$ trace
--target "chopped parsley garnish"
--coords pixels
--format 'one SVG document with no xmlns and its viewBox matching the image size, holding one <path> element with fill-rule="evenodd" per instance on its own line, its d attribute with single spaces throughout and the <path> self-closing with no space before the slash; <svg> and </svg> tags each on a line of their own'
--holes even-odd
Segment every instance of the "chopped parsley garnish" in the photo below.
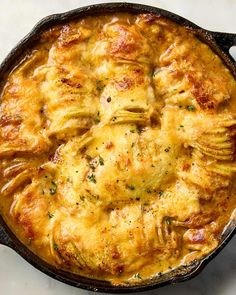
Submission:
<svg viewBox="0 0 236 295">
<path fill-rule="evenodd" d="M 57 191 L 57 184 L 53 181 L 51 181 L 52 186 L 49 190 L 51 195 L 55 195 Z"/>
<path fill-rule="evenodd" d="M 127 187 L 128 189 L 133 191 L 134 189 L 135 191 L 135 186 L 131 184 L 129 185 L 127 185 Z"/>
<path fill-rule="evenodd" d="M 55 251 L 59 251 L 57 250 L 59 249 L 57 244 L 54 242 L 53 244 L 53 248 Z"/>
<path fill-rule="evenodd" d="M 186 105 L 186 109 L 189 111 L 194 111 L 195 109 L 196 108 L 192 105 L 188 105 L 187 107 Z"/>
<path fill-rule="evenodd" d="M 164 192 L 161 190 L 162 191 L 158 191 L 160 192 L 158 193 L 160 197 L 163 196 Z"/>
<path fill-rule="evenodd" d="M 92 175 L 88 175 L 87 177 L 91 182 L 96 183 L 96 179 L 94 174 L 90 174 Z"/>
<path fill-rule="evenodd" d="M 97 115 L 94 120 L 95 124 L 96 124 L 100 123 L 100 119 L 99 115 L 100 117 L 100 112 L 97 112 Z"/>
<path fill-rule="evenodd" d="M 184 128 L 184 126 L 182 125 L 179 126 L 180 128 Z"/>
<path fill-rule="evenodd" d="M 67 182 L 71 183 L 72 185 L 73 182 L 71 178 L 69 177 L 67 177 Z"/>
<path fill-rule="evenodd" d="M 136 273 L 134 276 L 135 279 L 142 279 L 142 278 L 139 273 Z"/>
<path fill-rule="evenodd" d="M 100 118 L 98 117 L 97 116 L 94 120 L 95 124 L 99 124 L 100 122 Z"/>
<path fill-rule="evenodd" d="M 140 127 L 136 127 L 136 129 L 129 130 L 131 131 L 129 132 L 133 133 L 137 132 L 137 134 L 141 134 L 141 128 Z"/>
<path fill-rule="evenodd" d="M 105 86 L 102 82 L 102 80 L 97 80 L 96 83 L 97 87 L 96 85 L 96 89 L 99 91 L 102 91 L 103 90 Z"/>
<path fill-rule="evenodd" d="M 136 130 L 139 135 L 141 134 L 141 131 L 140 127 L 137 127 Z"/>
<path fill-rule="evenodd" d="M 83 201 L 85 200 L 85 196 L 81 195 L 83 196 L 80 196 L 80 200 Z"/>
<path fill-rule="evenodd" d="M 48 213 L 48 218 L 50 219 L 54 217 L 54 214 L 53 214 L 49 212 Z"/>
<path fill-rule="evenodd" d="M 135 145 L 134 141 L 133 143 L 132 141 L 131 147 L 133 148 Z"/>
<path fill-rule="evenodd" d="M 99 163 L 102 167 L 104 164 L 104 160 L 100 155 L 99 157 Z"/>
</svg>

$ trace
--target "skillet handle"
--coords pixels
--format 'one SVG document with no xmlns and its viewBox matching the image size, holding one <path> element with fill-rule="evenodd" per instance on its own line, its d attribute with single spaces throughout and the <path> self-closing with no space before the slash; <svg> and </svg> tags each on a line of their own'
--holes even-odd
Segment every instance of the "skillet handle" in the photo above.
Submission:
<svg viewBox="0 0 236 295">
<path fill-rule="evenodd" d="M 4 228 L 2 221 L 2 218 L 0 218 L 0 245 L 4 245 L 9 247 L 12 248 L 13 248 L 14 243 L 13 242 L 10 236 L 9 236 Z"/>
<path fill-rule="evenodd" d="M 229 49 L 233 46 L 236 46 L 236 34 L 232 33 L 213 32 L 212 32 L 210 32 L 218 46 L 226 53 L 228 54 L 229 53 Z"/>
</svg>

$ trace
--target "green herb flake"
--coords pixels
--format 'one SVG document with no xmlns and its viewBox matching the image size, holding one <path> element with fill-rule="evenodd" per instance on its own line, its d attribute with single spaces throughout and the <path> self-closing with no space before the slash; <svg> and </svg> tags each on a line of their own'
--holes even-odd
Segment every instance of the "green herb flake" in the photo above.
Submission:
<svg viewBox="0 0 236 295">
<path fill-rule="evenodd" d="M 133 148 L 135 145 L 134 141 L 133 143 L 132 141 L 131 147 Z"/>
<path fill-rule="evenodd" d="M 59 249 L 57 244 L 54 242 L 53 244 L 53 248 L 55 251 L 59 251 L 57 250 Z"/>
<path fill-rule="evenodd" d="M 102 167 L 104 164 L 104 160 L 100 155 L 99 157 L 99 163 Z"/>
<path fill-rule="evenodd" d="M 141 131 L 140 127 L 137 127 L 136 130 L 139 135 L 141 134 Z"/>
<path fill-rule="evenodd" d="M 127 185 L 127 187 L 128 189 L 133 191 L 134 189 L 135 191 L 135 186 L 131 184 L 129 185 Z"/>
<path fill-rule="evenodd" d="M 131 129 L 130 132 L 132 133 L 136 133 L 141 134 L 141 128 L 140 127 L 136 127 L 136 129 Z"/>
<path fill-rule="evenodd" d="M 49 212 L 48 213 L 48 218 L 50 219 L 54 217 L 54 214 L 53 214 Z"/>
<path fill-rule="evenodd" d="M 184 128 L 184 126 L 182 125 L 179 126 L 180 128 Z"/>
<path fill-rule="evenodd" d="M 103 90 L 105 86 L 102 82 L 102 80 L 97 80 L 96 83 L 96 88 L 98 91 L 102 91 Z"/>
<path fill-rule="evenodd" d="M 99 124 L 100 122 L 100 118 L 98 117 L 97 116 L 94 120 L 95 124 Z"/>
<path fill-rule="evenodd" d="M 135 273 L 137 274 L 134 274 L 134 278 L 136 279 L 140 279 L 141 281 L 142 278 L 139 273 Z"/>
<path fill-rule="evenodd" d="M 100 112 L 97 112 L 97 114 L 95 118 L 94 119 L 95 124 L 99 124 L 100 122 Z"/>
<path fill-rule="evenodd" d="M 69 177 L 67 177 L 67 182 L 71 183 L 72 185 L 73 182 L 71 178 Z"/>
<path fill-rule="evenodd" d="M 86 177 L 91 181 L 91 182 L 96 183 L 96 179 L 94 174 L 91 174 Z"/>
<path fill-rule="evenodd" d="M 81 195 L 83 196 L 80 196 L 80 200 L 83 201 L 85 200 L 85 196 Z"/>
<path fill-rule="evenodd" d="M 194 111 L 195 109 L 196 108 L 192 105 L 188 105 L 187 107 L 186 105 L 186 109 L 189 111 Z"/>
<path fill-rule="evenodd" d="M 52 186 L 49 190 L 51 195 L 55 195 L 57 192 L 57 184 L 53 181 L 51 181 Z"/>
<path fill-rule="evenodd" d="M 162 190 L 158 192 L 158 193 L 160 197 L 163 196 L 164 192 Z"/>
</svg>

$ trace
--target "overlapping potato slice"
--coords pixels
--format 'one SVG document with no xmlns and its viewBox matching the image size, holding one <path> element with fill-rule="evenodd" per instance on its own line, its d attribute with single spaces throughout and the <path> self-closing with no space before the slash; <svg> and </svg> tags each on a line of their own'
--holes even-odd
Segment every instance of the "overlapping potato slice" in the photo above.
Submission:
<svg viewBox="0 0 236 295">
<path fill-rule="evenodd" d="M 44 53 L 36 51 L 32 53 L 32 56 L 28 56 L 19 69 L 16 69 L 13 73 L 12 77 L 10 78 L 1 95 L 0 118 L 0 156 L 8 156 L 17 153 L 27 153 L 40 154 L 48 150 L 51 144 L 43 128 L 45 127 L 45 117 L 42 115 L 43 111 L 43 99 L 39 89 L 39 83 L 33 77 L 33 68 L 39 65 L 43 62 Z M 32 96 L 36 100 L 32 104 Z"/>
</svg>

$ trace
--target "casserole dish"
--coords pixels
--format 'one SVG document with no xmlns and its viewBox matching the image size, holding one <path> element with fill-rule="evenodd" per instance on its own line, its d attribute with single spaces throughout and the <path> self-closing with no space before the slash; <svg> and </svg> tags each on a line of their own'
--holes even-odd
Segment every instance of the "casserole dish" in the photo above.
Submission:
<svg viewBox="0 0 236 295">
<path fill-rule="evenodd" d="M 228 53 L 229 48 L 235 43 L 235 35 L 231 34 L 216 33 L 206 31 L 187 21 L 173 14 L 155 8 L 138 5 L 123 3 L 119 4 L 106 4 L 91 6 L 63 14 L 49 17 L 45 19 L 14 49 L 3 63 L 0 72 L 1 80 L 4 81 L 4 79 L 14 67 L 24 51 L 36 42 L 38 37 L 41 32 L 55 25 L 70 21 L 80 17 L 91 15 L 92 16 L 101 13 L 111 13 L 119 11 L 133 13 L 151 13 L 169 18 L 176 22 L 193 30 L 200 39 L 211 46 L 224 61 L 235 77 L 235 63 Z M 204 265 L 218 252 L 232 236 L 235 229 L 235 220 L 232 220 L 223 234 L 221 243 L 213 253 L 189 266 L 180 268 L 169 273 L 152 280 L 143 282 L 134 286 L 127 286 L 117 287 L 105 282 L 87 278 L 76 275 L 59 270 L 52 267 L 47 264 L 32 253 L 24 246 L 20 242 L 11 232 L 2 219 L 1 221 L 2 227 L 1 233 L 2 243 L 14 249 L 27 260 L 38 268 L 57 279 L 75 286 L 95 290 L 107 292 L 118 292 L 139 291 L 156 287 L 169 283 L 173 283 L 184 280 L 192 276 L 201 270 Z"/>
</svg>

